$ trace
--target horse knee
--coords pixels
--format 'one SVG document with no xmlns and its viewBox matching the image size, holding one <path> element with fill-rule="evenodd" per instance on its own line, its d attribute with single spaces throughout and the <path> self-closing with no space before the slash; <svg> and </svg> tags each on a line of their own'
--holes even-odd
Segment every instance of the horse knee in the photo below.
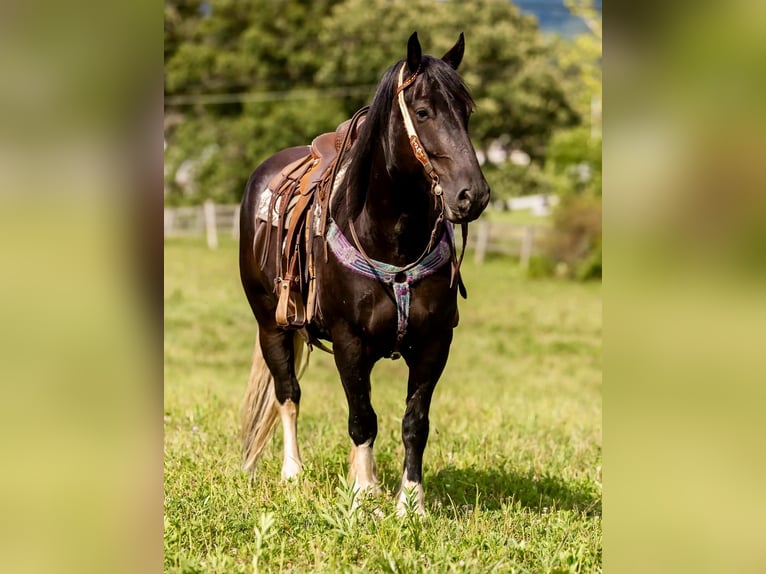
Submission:
<svg viewBox="0 0 766 574">
<path fill-rule="evenodd" d="M 292 377 L 286 382 L 280 382 L 275 377 L 275 394 L 277 399 L 280 404 L 284 404 L 287 400 L 291 400 L 294 404 L 299 404 L 301 396 L 301 389 L 298 381 L 296 377 Z"/>
</svg>

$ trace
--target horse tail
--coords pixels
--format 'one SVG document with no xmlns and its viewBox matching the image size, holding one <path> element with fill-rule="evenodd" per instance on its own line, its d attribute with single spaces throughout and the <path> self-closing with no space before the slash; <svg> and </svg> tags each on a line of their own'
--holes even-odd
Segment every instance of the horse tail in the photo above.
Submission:
<svg viewBox="0 0 766 574">
<path fill-rule="evenodd" d="M 243 470 L 255 474 L 255 466 L 274 431 L 279 415 L 279 405 L 275 392 L 274 379 L 264 359 L 259 339 L 256 337 L 248 385 L 241 408 L 242 423 L 240 437 L 242 446 Z M 302 375 L 308 363 L 308 357 L 300 370 L 305 344 L 297 332 L 293 334 L 295 372 Z"/>
</svg>

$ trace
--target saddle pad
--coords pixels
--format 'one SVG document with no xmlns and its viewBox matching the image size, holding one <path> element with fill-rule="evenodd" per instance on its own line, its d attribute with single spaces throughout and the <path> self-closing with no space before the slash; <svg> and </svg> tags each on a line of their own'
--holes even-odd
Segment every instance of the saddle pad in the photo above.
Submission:
<svg viewBox="0 0 766 574">
<path fill-rule="evenodd" d="M 276 227 L 279 223 L 279 214 L 282 197 L 278 197 L 274 205 L 274 209 L 269 218 L 269 209 L 272 199 L 273 191 L 268 187 L 262 192 L 257 212 L 257 218 L 265 222 L 269 222 Z M 300 196 L 296 195 L 291 198 L 284 220 L 284 228 L 288 229 L 292 214 L 295 206 Z"/>
<path fill-rule="evenodd" d="M 279 214 L 282 197 L 278 197 L 276 201 L 272 212 L 269 217 L 269 209 L 273 195 L 273 191 L 267 186 L 262 193 L 259 202 L 258 209 L 256 214 L 257 218 L 265 222 L 270 222 L 275 228 L 279 223 Z M 291 198 L 284 220 L 284 229 L 288 229 L 295 206 L 299 199 L 300 195 L 296 195 Z M 331 200 L 334 195 L 347 169 L 349 161 L 346 161 L 339 169 L 332 187 L 331 194 Z M 320 201 L 314 203 L 314 210 L 315 220 L 314 231 L 315 235 L 321 235 L 319 230 L 321 209 Z"/>
</svg>

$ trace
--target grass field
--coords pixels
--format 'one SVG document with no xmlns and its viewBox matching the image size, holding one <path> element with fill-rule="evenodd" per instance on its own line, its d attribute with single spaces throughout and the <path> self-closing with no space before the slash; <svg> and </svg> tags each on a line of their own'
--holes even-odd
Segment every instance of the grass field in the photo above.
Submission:
<svg viewBox="0 0 766 574">
<path fill-rule="evenodd" d="M 379 473 L 387 494 L 352 510 L 350 492 L 345 482 L 349 444 L 345 398 L 330 356 L 315 350 L 303 381 L 299 437 L 305 472 L 297 482 L 281 485 L 281 432 L 278 428 L 251 483 L 240 470 L 237 415 L 249 372 L 255 324 L 239 284 L 235 243 L 226 240 L 217 251 L 209 251 L 200 240 L 172 240 L 165 245 L 165 571 L 170 572 L 591 572 L 601 571 L 601 285 L 524 279 L 507 259 L 490 259 L 477 268 L 468 256 L 463 269 L 470 299 L 460 302 L 461 319 L 444 376 L 437 387 L 431 411 L 431 433 L 423 464 L 427 518 L 396 517 L 392 495 L 398 486 L 403 455 L 400 433 L 406 387 L 406 368 L 402 361 L 382 361 L 373 372 L 373 403 L 379 418 L 379 433 L 375 446 Z"/>
</svg>

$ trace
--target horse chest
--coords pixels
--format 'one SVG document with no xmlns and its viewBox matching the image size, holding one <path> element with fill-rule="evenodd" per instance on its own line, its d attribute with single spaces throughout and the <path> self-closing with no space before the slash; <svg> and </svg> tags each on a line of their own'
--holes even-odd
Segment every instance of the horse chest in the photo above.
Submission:
<svg viewBox="0 0 766 574">
<path fill-rule="evenodd" d="M 397 308 L 397 298 L 394 286 L 389 284 L 359 276 L 338 268 L 328 275 L 332 280 L 321 286 L 320 293 L 321 322 L 328 332 L 333 330 L 333 326 L 339 322 L 349 325 L 369 336 L 388 338 L 398 331 L 402 310 Z M 456 307 L 456 297 L 450 294 L 449 281 L 447 277 L 433 276 L 410 285 L 406 327 L 406 333 L 424 333 L 453 326 Z M 343 281 L 338 281 L 339 276 L 343 276 Z"/>
<path fill-rule="evenodd" d="M 457 310 L 457 300 L 456 295 L 448 285 L 448 279 L 439 277 L 429 282 L 425 280 L 423 284 L 417 284 L 412 288 L 411 303 L 409 317 L 410 329 L 414 332 L 426 332 L 454 327 Z"/>
</svg>

